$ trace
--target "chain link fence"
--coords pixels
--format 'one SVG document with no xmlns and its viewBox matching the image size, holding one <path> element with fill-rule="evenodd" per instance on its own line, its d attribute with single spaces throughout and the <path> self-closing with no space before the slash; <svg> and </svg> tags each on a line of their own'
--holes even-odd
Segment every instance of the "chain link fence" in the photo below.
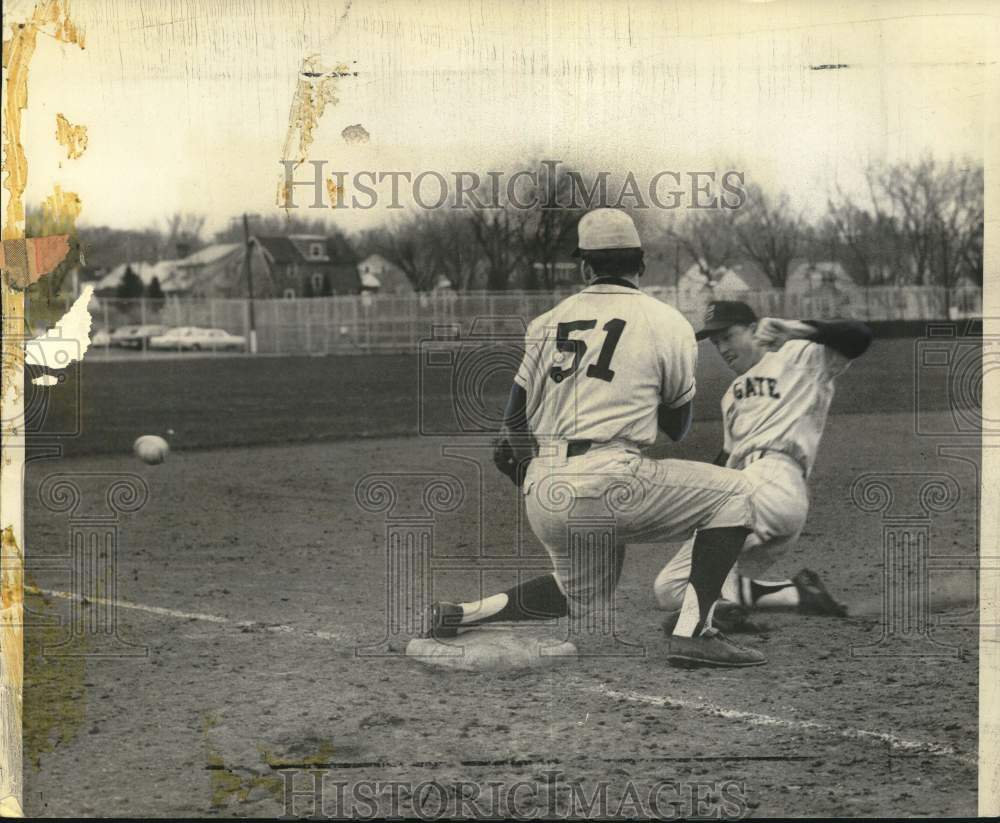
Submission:
<svg viewBox="0 0 1000 823">
<path fill-rule="evenodd" d="M 421 342 L 446 329 L 460 337 L 469 334 L 476 318 L 501 318 L 525 324 L 577 290 L 568 288 L 549 292 L 439 292 L 397 296 L 368 294 L 322 298 L 257 300 L 235 299 L 198 299 L 168 298 L 163 300 L 96 298 L 91 302 L 93 344 L 98 348 L 117 349 L 130 328 L 143 327 L 139 343 L 131 346 L 146 352 L 150 336 L 177 327 L 216 328 L 249 340 L 251 327 L 255 329 L 259 354 L 331 354 L 417 351 Z M 876 287 L 808 292 L 767 291 L 723 293 L 692 293 L 668 287 L 647 287 L 646 292 L 678 308 L 697 328 L 709 299 L 735 299 L 749 303 L 760 316 L 826 319 L 845 317 L 870 321 L 935 320 L 982 316 L 981 289 L 946 289 L 935 287 Z"/>
</svg>

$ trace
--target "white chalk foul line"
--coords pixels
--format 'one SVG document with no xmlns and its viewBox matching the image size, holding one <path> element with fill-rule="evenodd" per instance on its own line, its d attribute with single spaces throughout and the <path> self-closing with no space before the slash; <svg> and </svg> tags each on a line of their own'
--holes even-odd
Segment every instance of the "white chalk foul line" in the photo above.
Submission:
<svg viewBox="0 0 1000 823">
<path fill-rule="evenodd" d="M 185 620 L 195 620 L 232 626 L 236 628 L 263 631 L 274 633 L 299 633 L 325 640 L 335 641 L 344 640 L 342 636 L 332 632 L 297 628 L 289 625 L 260 623 L 256 621 L 236 620 L 216 615 L 196 612 L 189 612 L 163 607 L 153 606 L 120 599 L 113 600 L 100 597 L 86 597 L 87 602 L 113 606 L 120 608 L 139 611 L 162 616 Z M 26 592 L 67 600 L 82 601 L 82 597 L 77 593 L 44 589 L 25 585 Z"/>
<path fill-rule="evenodd" d="M 718 706 L 702 702 L 612 689 L 602 684 L 589 690 L 613 699 L 661 707 L 675 707 L 726 719 L 739 721 L 754 725 L 815 732 L 828 736 L 888 744 L 893 750 L 949 757 L 970 766 L 979 766 L 976 757 L 958 752 L 950 745 L 905 739 L 895 734 L 861 729 L 837 727 L 815 721 L 797 720 Z M 331 641 L 344 640 L 343 636 L 327 631 L 303 629 L 281 624 L 264 624 L 254 621 L 242 621 L 205 613 L 191 612 L 143 604 L 125 600 L 90 597 L 87 601 L 184 620 L 195 620 L 229 626 L 278 633 L 297 633 Z M 26 585 L 24 591 L 60 599 L 82 601 L 82 596 L 71 592 L 43 589 Z"/>
<path fill-rule="evenodd" d="M 837 727 L 815 721 L 799 720 L 733 709 L 696 701 L 653 695 L 632 691 L 620 691 L 609 688 L 602 684 L 591 690 L 614 699 L 656 706 L 681 708 L 712 716 L 744 722 L 752 725 L 765 726 L 820 733 L 827 736 L 853 740 L 862 740 L 886 744 L 895 750 L 899 751 L 951 757 L 968 765 L 978 766 L 977 758 L 958 752 L 951 745 L 904 739 L 896 734 L 861 729 Z"/>
</svg>

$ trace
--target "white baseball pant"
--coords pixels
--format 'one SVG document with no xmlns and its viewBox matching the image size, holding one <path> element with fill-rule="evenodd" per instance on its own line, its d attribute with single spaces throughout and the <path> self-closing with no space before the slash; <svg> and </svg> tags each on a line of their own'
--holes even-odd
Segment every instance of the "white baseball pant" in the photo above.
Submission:
<svg viewBox="0 0 1000 823">
<path fill-rule="evenodd" d="M 748 536 L 744 545 L 740 563 L 752 563 L 754 573 L 763 572 L 796 541 L 806 521 L 809 505 L 807 485 L 801 466 L 793 459 L 779 453 L 768 453 L 739 472 L 753 484 L 751 499 L 755 516 L 754 533 Z M 680 609 L 690 572 L 693 540 L 687 540 L 654 581 L 654 591 L 659 607 L 671 610 Z M 723 598 L 739 602 L 738 569 L 734 567 L 723 586 L 722 593 Z"/>
<path fill-rule="evenodd" d="M 625 443 L 595 444 L 586 454 L 567 458 L 565 441 L 554 446 L 555 454 L 543 454 L 530 462 L 523 487 L 529 524 L 552 558 L 556 579 L 569 604 L 571 615 L 587 614 L 599 601 L 608 601 L 618 582 L 626 544 L 679 540 L 691 535 L 698 529 L 721 527 L 753 528 L 754 516 L 751 501 L 753 485 L 744 472 L 697 462 L 670 459 L 654 460 L 642 456 L 638 447 Z"/>
</svg>

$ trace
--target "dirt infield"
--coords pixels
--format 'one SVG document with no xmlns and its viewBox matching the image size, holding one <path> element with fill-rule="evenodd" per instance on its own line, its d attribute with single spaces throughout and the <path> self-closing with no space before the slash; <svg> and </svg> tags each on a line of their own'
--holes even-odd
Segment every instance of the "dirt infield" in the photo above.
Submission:
<svg viewBox="0 0 1000 823">
<path fill-rule="evenodd" d="M 554 807 L 557 814 L 606 788 L 612 815 L 631 785 L 642 811 L 650 812 L 650 787 L 674 781 L 682 787 L 661 795 L 660 816 L 722 812 L 733 816 L 975 814 L 978 668 L 974 575 L 954 569 L 929 576 L 933 615 L 958 625 L 934 629 L 935 648 L 910 637 L 909 652 L 961 650 L 958 655 L 890 657 L 880 645 L 884 517 L 851 501 L 852 482 L 869 472 L 951 476 L 962 492 L 952 508 L 928 520 L 930 554 L 975 558 L 978 503 L 975 449 L 939 455 L 941 439 L 914 434 L 956 427 L 940 398 L 914 417 L 912 393 L 884 386 L 925 384 L 944 397 L 948 379 L 913 374 L 914 341 L 884 341 L 844 377 L 811 483 L 812 511 L 801 542 L 774 574 L 815 568 L 860 616 L 842 621 L 775 613 L 750 640 L 768 653 L 771 665 L 745 671 L 679 671 L 667 667 L 651 583 L 671 547 L 630 547 L 618 595 L 615 630 L 591 655 L 552 670 L 515 674 L 433 673 L 397 655 L 410 616 L 389 617 L 386 542 L 391 527 L 431 523 L 433 596 L 468 597 L 509 586 L 518 566 L 533 574 L 547 567 L 544 552 L 519 520 L 516 495 L 474 441 L 410 436 L 418 422 L 411 359 L 271 361 L 199 361 L 188 371 L 103 373 L 110 363 L 84 367 L 84 434 L 67 445 L 68 460 L 29 463 L 27 537 L 29 581 L 47 594 L 29 596 L 25 702 L 25 805 L 30 815 L 279 815 L 286 781 L 301 792 L 293 811 L 311 812 L 313 779 L 324 774 L 326 813 L 346 813 L 334 790 L 340 784 L 355 815 L 371 809 L 356 797 L 362 781 L 398 782 L 398 815 L 415 814 L 411 782 L 436 781 L 451 804 L 468 798 L 469 786 L 522 786 L 513 811 Z M 67 642 L 73 580 L 65 559 L 71 517 L 45 510 L 37 497 L 55 473 L 71 473 L 83 496 L 77 514 L 102 510 L 107 484 L 122 473 L 136 473 L 149 489 L 148 503 L 119 519 L 116 586 L 118 641 L 107 632 Z M 719 448 L 716 404 L 723 374 L 708 362 L 701 384 L 703 424 L 671 455 L 708 460 Z M 175 429 L 174 452 L 162 466 L 146 467 L 127 454 L 135 434 Z M 359 480 L 374 473 L 404 490 L 389 509 L 357 488 Z M 455 478 L 459 502 L 441 492 L 428 519 L 423 489 L 436 477 Z M 93 618 L 104 605 L 98 596 L 79 609 Z"/>
</svg>

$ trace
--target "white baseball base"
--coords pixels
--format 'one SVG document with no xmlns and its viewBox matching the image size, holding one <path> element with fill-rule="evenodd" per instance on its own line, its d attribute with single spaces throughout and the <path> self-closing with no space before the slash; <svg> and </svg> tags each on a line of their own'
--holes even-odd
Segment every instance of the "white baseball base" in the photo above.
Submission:
<svg viewBox="0 0 1000 823">
<path fill-rule="evenodd" d="M 476 627 L 449 639 L 416 638 L 408 642 L 405 655 L 430 668 L 443 668 L 464 671 L 505 671 L 540 668 L 575 658 L 577 650 L 574 644 L 532 628 L 519 628 L 515 630 L 505 627 Z"/>
</svg>

